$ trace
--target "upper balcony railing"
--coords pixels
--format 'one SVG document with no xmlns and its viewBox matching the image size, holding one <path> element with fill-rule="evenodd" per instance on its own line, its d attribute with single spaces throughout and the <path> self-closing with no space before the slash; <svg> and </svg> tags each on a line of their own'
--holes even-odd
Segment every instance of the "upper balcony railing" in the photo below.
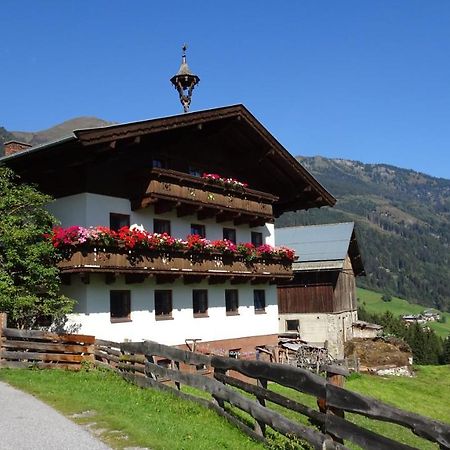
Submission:
<svg viewBox="0 0 450 450">
<path fill-rule="evenodd" d="M 272 222 L 274 218 L 272 204 L 278 200 L 276 196 L 242 186 L 227 184 L 221 184 L 215 181 L 168 169 L 155 168 L 151 169 L 151 179 L 143 196 L 132 200 L 132 209 L 136 210 L 154 204 L 156 214 L 163 213 L 175 209 L 179 217 L 191 214 L 197 214 L 199 220 L 215 217 L 217 222 L 232 221 L 237 225 L 247 223 L 251 226 L 263 225 L 268 222 Z"/>
</svg>

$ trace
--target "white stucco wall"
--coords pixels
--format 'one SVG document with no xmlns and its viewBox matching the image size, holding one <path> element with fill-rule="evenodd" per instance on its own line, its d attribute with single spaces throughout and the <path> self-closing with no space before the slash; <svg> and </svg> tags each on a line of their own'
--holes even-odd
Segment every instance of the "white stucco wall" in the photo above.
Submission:
<svg viewBox="0 0 450 450">
<path fill-rule="evenodd" d="M 171 220 L 171 233 L 173 237 L 184 238 L 190 234 L 190 227 L 192 223 L 205 225 L 207 239 L 214 240 L 223 239 L 223 228 L 232 228 L 236 229 L 237 242 L 250 242 L 252 231 L 261 232 L 266 244 L 274 245 L 274 224 L 268 224 L 250 229 L 248 225 L 235 226 L 232 222 L 217 223 L 214 218 L 198 221 L 196 215 L 190 215 L 179 218 L 175 211 L 162 214 L 155 215 L 153 206 L 136 211 L 131 211 L 130 201 L 126 199 L 89 193 L 84 193 L 70 196 L 58 198 L 49 205 L 48 209 L 60 220 L 63 227 L 77 225 L 86 227 L 100 225 L 109 226 L 109 213 L 130 214 L 130 225 L 135 223 L 144 226 L 146 230 L 153 231 L 153 218 Z"/>
<path fill-rule="evenodd" d="M 76 307 L 77 314 L 70 314 L 67 326 L 72 328 L 78 324 L 78 333 L 91 334 L 102 339 L 117 341 L 150 339 L 169 345 L 183 344 L 185 339 L 198 338 L 207 341 L 273 334 L 278 333 L 278 315 L 276 287 L 269 285 L 231 285 L 227 282 L 220 285 L 209 285 L 206 281 L 196 284 L 184 285 L 182 279 L 170 284 L 157 285 L 152 277 L 139 284 L 125 284 L 123 277 L 119 277 L 113 284 L 107 285 L 102 274 L 91 275 L 89 284 L 83 284 L 78 276 L 73 276 L 71 285 L 62 288 L 64 294 L 80 300 L 80 304 Z M 110 317 L 110 290 L 131 290 L 131 322 L 112 323 Z M 155 320 L 154 305 L 154 289 L 172 289 L 172 320 Z M 192 289 L 208 289 L 208 317 L 194 318 L 192 307 Z M 225 307 L 225 289 L 239 289 L 239 315 L 227 317 Z M 266 309 L 264 314 L 254 314 L 253 289 L 264 289 L 266 293 Z"/>
<path fill-rule="evenodd" d="M 71 285 L 61 287 L 63 293 L 77 300 L 75 314 L 70 315 L 67 327 L 78 327 L 78 333 L 92 334 L 99 338 L 117 341 L 150 339 L 170 345 L 183 344 L 186 338 L 198 338 L 207 341 L 273 334 L 278 333 L 278 315 L 276 287 L 268 285 L 232 285 L 228 283 L 217 285 L 208 285 L 207 281 L 197 284 L 184 285 L 181 279 L 171 284 L 156 285 L 154 279 L 150 277 L 141 284 L 126 284 L 122 275 L 113 284 L 107 285 L 102 274 L 91 275 L 89 284 L 83 284 L 78 275 L 73 275 Z M 89 193 L 83 193 L 57 199 L 47 208 L 61 221 L 62 226 L 78 225 L 87 227 L 100 225 L 109 226 L 109 213 L 130 214 L 130 224 L 141 224 L 149 231 L 153 231 L 153 218 L 166 219 L 171 221 L 171 233 L 174 237 L 183 238 L 190 234 L 190 227 L 192 223 L 205 225 L 206 237 L 212 240 L 223 239 L 223 227 L 236 229 L 237 242 L 250 242 L 252 231 L 262 232 L 264 243 L 274 245 L 274 224 L 251 228 L 247 225 L 234 226 L 232 222 L 217 223 L 214 218 L 198 221 L 196 215 L 178 218 L 175 211 L 155 215 L 153 206 L 137 211 L 131 211 L 130 200 Z M 131 322 L 112 323 L 110 319 L 110 290 L 131 290 Z M 154 289 L 172 289 L 173 320 L 155 320 L 154 307 Z M 208 318 L 194 318 L 192 310 L 192 289 L 208 289 Z M 225 309 L 225 289 L 239 289 L 239 316 L 227 316 Z M 253 289 L 264 289 L 266 293 L 266 314 L 254 314 Z"/>
<path fill-rule="evenodd" d="M 332 356 L 336 358 L 343 358 L 344 352 L 344 343 L 353 338 L 352 329 L 352 323 L 357 320 L 357 311 L 345 311 L 347 312 L 325 314 L 321 313 L 297 314 L 279 314 L 279 331 L 283 332 L 287 331 L 286 320 L 299 320 L 300 338 L 311 344 L 323 346 L 326 340 L 328 343 L 328 348 Z"/>
</svg>

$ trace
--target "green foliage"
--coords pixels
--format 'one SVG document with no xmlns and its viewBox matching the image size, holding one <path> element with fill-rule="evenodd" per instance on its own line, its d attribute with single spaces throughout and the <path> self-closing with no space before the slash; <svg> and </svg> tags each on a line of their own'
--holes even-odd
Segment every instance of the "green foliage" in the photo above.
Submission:
<svg viewBox="0 0 450 450">
<path fill-rule="evenodd" d="M 357 225 L 356 231 L 367 275 L 358 279 L 359 286 L 382 292 L 389 292 L 399 297 L 445 311 L 450 311 L 450 255 L 448 251 L 450 244 L 450 180 L 435 178 L 412 171 L 381 164 L 364 164 L 354 161 L 332 160 L 315 156 L 315 158 L 298 158 L 338 200 L 336 207 L 310 210 L 284 214 L 277 221 L 276 226 L 308 225 L 344 221 L 354 221 Z"/>
<path fill-rule="evenodd" d="M 450 336 L 448 336 L 445 340 L 443 345 L 442 360 L 441 359 L 442 364 L 450 364 Z"/>
<path fill-rule="evenodd" d="M 383 294 L 381 298 L 384 302 L 391 302 L 392 300 L 392 296 L 389 294 Z"/>
<path fill-rule="evenodd" d="M 41 193 L 31 186 L 19 183 L 12 171 L 0 166 L 0 310 L 8 313 L 8 324 L 14 326 L 22 328 L 31 328 L 43 320 L 61 320 L 73 307 L 73 301 L 59 294 L 60 279 L 58 270 L 55 265 L 57 260 L 57 255 L 52 245 L 44 238 L 44 234 L 50 231 L 55 220 L 43 207 L 50 201 L 49 197 Z"/>
</svg>

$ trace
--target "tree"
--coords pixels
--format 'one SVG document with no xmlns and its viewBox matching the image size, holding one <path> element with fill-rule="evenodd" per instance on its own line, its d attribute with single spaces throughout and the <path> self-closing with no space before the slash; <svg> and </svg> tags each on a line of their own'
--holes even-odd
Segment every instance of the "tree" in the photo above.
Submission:
<svg viewBox="0 0 450 450">
<path fill-rule="evenodd" d="M 48 196 L 43 194 L 34 187 L 20 182 L 17 176 L 8 168 L 0 167 L 0 311 L 8 312 L 8 324 L 20 328 L 32 328 L 44 320 L 57 322 L 73 309 L 74 301 L 59 294 L 60 278 L 56 264 L 58 256 L 50 241 L 45 237 L 57 220 L 44 208 L 52 199 Z"/>
</svg>

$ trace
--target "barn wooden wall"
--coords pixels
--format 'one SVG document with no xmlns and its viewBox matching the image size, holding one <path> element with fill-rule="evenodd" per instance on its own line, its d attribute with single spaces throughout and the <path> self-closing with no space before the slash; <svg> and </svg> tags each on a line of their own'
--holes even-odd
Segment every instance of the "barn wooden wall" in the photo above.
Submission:
<svg viewBox="0 0 450 450">
<path fill-rule="evenodd" d="M 300 313 L 327 313 L 347 311 L 356 309 L 356 302 L 355 279 L 352 269 L 350 260 L 347 256 L 343 271 L 321 271 L 296 273 L 293 281 L 289 284 L 278 286 L 278 302 L 279 314 Z"/>
</svg>

